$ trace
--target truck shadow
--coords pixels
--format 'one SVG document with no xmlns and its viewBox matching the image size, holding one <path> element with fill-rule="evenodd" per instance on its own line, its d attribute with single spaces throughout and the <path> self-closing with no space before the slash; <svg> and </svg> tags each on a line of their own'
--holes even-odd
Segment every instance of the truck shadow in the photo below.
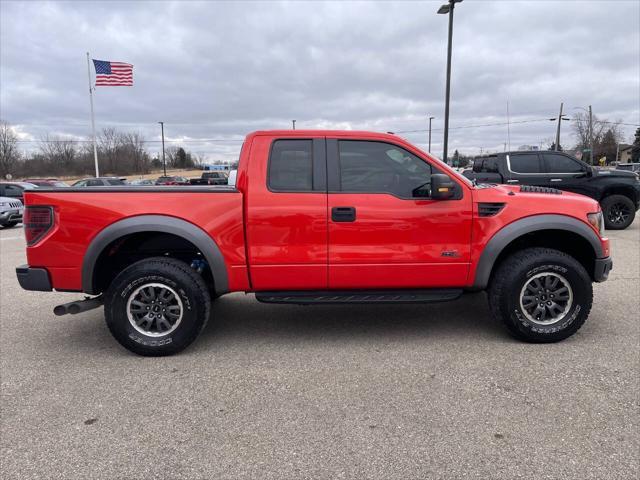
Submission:
<svg viewBox="0 0 640 480">
<path fill-rule="evenodd" d="M 366 338 L 407 337 L 443 338 L 458 335 L 489 338 L 500 341 L 511 341 L 500 323 L 491 318 L 484 293 L 466 294 L 455 302 L 431 304 L 335 305 L 316 305 L 306 306 L 296 305 L 264 304 L 257 301 L 253 295 L 234 294 L 222 297 L 214 302 L 210 320 L 197 343 L 199 347 L 232 341 L 271 340 L 305 340 L 316 338 L 320 341 Z"/>
</svg>

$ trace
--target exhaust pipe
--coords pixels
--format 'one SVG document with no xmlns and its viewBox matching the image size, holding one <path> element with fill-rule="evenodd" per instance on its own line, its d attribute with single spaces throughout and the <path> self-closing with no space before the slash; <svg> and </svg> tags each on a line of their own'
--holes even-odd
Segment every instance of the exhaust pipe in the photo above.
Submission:
<svg viewBox="0 0 640 480">
<path fill-rule="evenodd" d="M 67 314 L 76 314 L 93 309 L 100 307 L 103 303 L 103 298 L 100 294 L 100 296 L 92 298 L 87 297 L 83 300 L 75 301 L 60 305 L 56 306 L 54 309 L 54 315 L 61 316 Z"/>
</svg>

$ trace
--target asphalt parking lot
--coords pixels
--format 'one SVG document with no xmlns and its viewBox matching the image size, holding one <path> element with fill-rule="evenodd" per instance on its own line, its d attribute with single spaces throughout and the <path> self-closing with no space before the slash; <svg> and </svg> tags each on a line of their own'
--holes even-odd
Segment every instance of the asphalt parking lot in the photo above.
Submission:
<svg viewBox="0 0 640 480">
<path fill-rule="evenodd" d="M 24 292 L 19 288 L 13 269 L 26 261 L 21 229 L 0 230 L 1 437 L 2 478 L 231 478 L 289 479 L 300 478 L 469 478 L 602 479 L 637 478 L 639 471 L 639 361 L 640 223 L 638 219 L 628 230 L 609 233 L 614 253 L 614 269 L 608 282 L 595 285 L 595 304 L 588 322 L 572 339 L 553 345 L 528 345 L 513 340 L 489 316 L 484 293 L 469 295 L 454 303 L 431 305 L 309 307 L 259 304 L 251 295 L 234 294 L 217 300 L 210 324 L 196 343 L 181 355 L 165 358 L 138 358 L 113 341 L 104 323 L 102 309 L 74 316 L 54 317 L 53 306 L 79 297 L 75 294 Z"/>
</svg>

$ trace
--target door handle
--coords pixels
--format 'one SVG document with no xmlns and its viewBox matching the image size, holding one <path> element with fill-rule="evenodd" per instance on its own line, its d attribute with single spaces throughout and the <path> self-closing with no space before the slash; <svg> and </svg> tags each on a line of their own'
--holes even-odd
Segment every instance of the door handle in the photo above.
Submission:
<svg viewBox="0 0 640 480">
<path fill-rule="evenodd" d="M 356 219 L 356 211 L 355 207 L 333 207 L 331 211 L 331 220 L 335 222 L 354 222 Z"/>
<path fill-rule="evenodd" d="M 506 181 L 508 182 L 506 183 L 519 183 L 519 180 L 511 179 Z"/>
<path fill-rule="evenodd" d="M 560 178 L 551 178 L 550 181 L 553 182 L 560 182 L 563 180 Z"/>
</svg>

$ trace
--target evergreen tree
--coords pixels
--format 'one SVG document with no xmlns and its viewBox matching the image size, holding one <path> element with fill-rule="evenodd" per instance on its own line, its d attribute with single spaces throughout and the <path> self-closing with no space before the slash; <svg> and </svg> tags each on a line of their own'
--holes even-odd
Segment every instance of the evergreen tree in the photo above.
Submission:
<svg viewBox="0 0 640 480">
<path fill-rule="evenodd" d="M 632 148 L 631 157 L 632 155 L 632 162 L 636 163 L 640 161 L 640 128 L 637 128 Z"/>
</svg>

